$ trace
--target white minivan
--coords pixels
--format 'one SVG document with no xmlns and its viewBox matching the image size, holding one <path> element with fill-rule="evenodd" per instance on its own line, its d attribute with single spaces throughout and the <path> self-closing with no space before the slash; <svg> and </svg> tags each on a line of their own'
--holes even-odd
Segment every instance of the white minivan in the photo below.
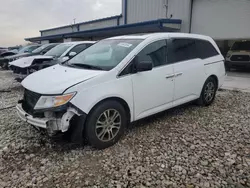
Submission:
<svg viewBox="0 0 250 188">
<path fill-rule="evenodd" d="M 67 132 L 72 141 L 82 141 L 84 137 L 94 147 L 101 149 L 111 146 L 119 140 L 129 123 L 191 101 L 197 101 L 201 105 L 207 106 L 213 102 L 218 88 L 222 85 L 225 77 L 224 59 L 214 41 L 210 37 L 198 35 L 177 33 L 156 33 L 147 34 L 120 36 L 102 40 L 87 49 L 65 63 L 53 66 L 30 75 L 21 83 L 25 89 L 23 98 L 17 106 L 17 111 L 20 118 L 36 127 L 47 129 L 50 134 L 61 132 Z"/>
</svg>

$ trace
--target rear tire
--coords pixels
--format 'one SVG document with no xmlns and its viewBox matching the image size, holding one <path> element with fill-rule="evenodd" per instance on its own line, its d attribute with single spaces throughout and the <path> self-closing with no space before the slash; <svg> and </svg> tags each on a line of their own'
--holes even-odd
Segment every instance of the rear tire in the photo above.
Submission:
<svg viewBox="0 0 250 188">
<path fill-rule="evenodd" d="M 87 139 L 88 142 L 94 147 L 98 149 L 104 149 L 113 145 L 119 140 L 124 133 L 124 131 L 128 121 L 127 118 L 127 114 L 123 106 L 118 102 L 114 100 L 109 100 L 99 104 L 92 110 L 87 118 L 85 130 L 85 135 Z"/>
<path fill-rule="evenodd" d="M 197 102 L 198 102 L 199 105 L 204 106 L 208 106 L 212 104 L 215 98 L 218 86 L 217 87 L 217 83 L 215 79 L 216 78 L 210 77 L 206 80 L 206 81 L 203 87 L 200 97 Z"/>
</svg>

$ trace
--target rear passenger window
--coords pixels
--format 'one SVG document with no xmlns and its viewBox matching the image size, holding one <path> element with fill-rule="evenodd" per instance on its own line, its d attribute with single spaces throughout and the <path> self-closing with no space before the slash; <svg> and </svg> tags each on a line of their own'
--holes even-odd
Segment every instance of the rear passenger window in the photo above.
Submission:
<svg viewBox="0 0 250 188">
<path fill-rule="evenodd" d="M 172 39 L 171 47 L 169 48 L 168 59 L 170 63 L 172 63 L 184 61 L 198 58 L 203 59 L 209 58 L 210 57 L 215 56 L 219 54 L 212 44 L 209 42 L 204 40 L 194 39 Z"/>
<path fill-rule="evenodd" d="M 198 58 L 198 55 L 196 51 L 196 47 L 195 40 L 191 39 L 173 39 L 172 42 L 171 48 L 169 51 L 168 59 L 170 63 L 178 62 L 193 59 Z"/>
<path fill-rule="evenodd" d="M 162 41 L 157 41 L 152 43 L 147 46 L 137 55 L 138 59 L 139 62 L 144 61 L 150 61 L 152 62 L 154 67 L 162 66 L 163 65 L 167 64 L 167 41 L 165 40 L 160 40 Z"/>
<path fill-rule="evenodd" d="M 220 54 L 218 52 L 210 42 L 203 40 L 197 40 L 196 42 L 197 50 L 199 53 L 199 58 L 204 59 L 218 55 Z"/>
</svg>

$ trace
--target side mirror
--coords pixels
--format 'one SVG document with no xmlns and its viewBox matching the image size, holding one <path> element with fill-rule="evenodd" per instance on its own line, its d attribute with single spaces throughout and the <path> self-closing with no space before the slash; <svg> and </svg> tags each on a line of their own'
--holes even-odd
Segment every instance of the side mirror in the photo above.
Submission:
<svg viewBox="0 0 250 188">
<path fill-rule="evenodd" d="M 74 56 L 78 54 L 75 52 L 70 52 L 69 55 L 69 57 L 73 57 Z"/>
<path fill-rule="evenodd" d="M 136 64 L 135 68 L 136 72 L 142 72 L 149 71 L 153 69 L 153 63 L 150 61 L 138 61 L 137 57 L 136 60 Z"/>
<path fill-rule="evenodd" d="M 64 56 L 66 57 L 62 57 L 60 60 L 60 62 L 64 62 L 70 59 L 68 58 L 70 57 Z"/>
</svg>

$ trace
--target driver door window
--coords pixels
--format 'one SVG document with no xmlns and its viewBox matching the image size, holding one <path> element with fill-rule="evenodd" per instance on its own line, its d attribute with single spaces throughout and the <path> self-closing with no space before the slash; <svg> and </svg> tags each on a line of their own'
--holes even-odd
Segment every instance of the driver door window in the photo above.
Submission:
<svg viewBox="0 0 250 188">
<path fill-rule="evenodd" d="M 162 66 L 167 64 L 167 41 L 165 40 L 160 40 L 162 41 L 153 42 L 153 43 L 149 45 L 140 52 L 137 57 L 139 62 L 144 61 L 150 61 L 153 63 L 153 67 L 155 67 Z"/>
</svg>

